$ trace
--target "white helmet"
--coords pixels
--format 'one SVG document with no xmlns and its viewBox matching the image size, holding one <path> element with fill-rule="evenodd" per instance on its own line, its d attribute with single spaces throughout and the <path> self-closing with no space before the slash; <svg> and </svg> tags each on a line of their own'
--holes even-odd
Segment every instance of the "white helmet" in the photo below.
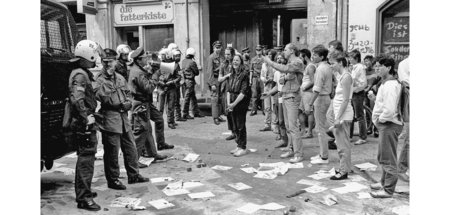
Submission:
<svg viewBox="0 0 450 215">
<path fill-rule="evenodd" d="M 181 55 L 181 51 L 177 49 L 176 49 L 172 51 L 172 55 Z"/>
<path fill-rule="evenodd" d="M 124 54 L 129 54 L 131 50 L 131 49 L 128 45 L 124 44 L 121 44 L 117 47 L 116 52 L 119 54 L 117 55 Z"/>
<path fill-rule="evenodd" d="M 77 57 L 81 57 L 91 62 L 96 62 L 96 61 L 98 57 L 98 53 L 97 48 L 99 47 L 98 43 L 94 42 L 90 40 L 83 40 L 79 42 L 78 42 L 75 48 L 75 56 Z"/>
<path fill-rule="evenodd" d="M 188 48 L 186 51 L 186 55 L 190 55 L 195 56 L 195 49 L 193 48 Z"/>
<path fill-rule="evenodd" d="M 171 43 L 168 45 L 168 49 L 171 51 L 175 49 L 179 49 L 178 48 L 177 44 L 173 43 Z"/>
<path fill-rule="evenodd" d="M 133 58 L 131 58 L 131 54 L 132 55 L 134 51 L 130 51 L 128 55 L 128 62 L 132 63 L 133 62 Z"/>
</svg>

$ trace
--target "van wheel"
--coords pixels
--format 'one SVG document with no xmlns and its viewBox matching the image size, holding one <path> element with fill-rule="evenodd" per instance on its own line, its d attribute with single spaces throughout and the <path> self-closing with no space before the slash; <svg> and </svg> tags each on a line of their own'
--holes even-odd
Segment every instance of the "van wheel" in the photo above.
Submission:
<svg viewBox="0 0 450 215">
<path fill-rule="evenodd" d="M 49 170 L 53 167 L 53 160 L 46 160 L 44 163 L 46 169 Z"/>
</svg>

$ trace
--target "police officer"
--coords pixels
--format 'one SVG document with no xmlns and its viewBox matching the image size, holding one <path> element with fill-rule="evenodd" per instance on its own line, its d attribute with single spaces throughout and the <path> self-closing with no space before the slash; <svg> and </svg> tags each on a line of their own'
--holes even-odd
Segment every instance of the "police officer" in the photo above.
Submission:
<svg viewBox="0 0 450 215">
<path fill-rule="evenodd" d="M 177 100 L 177 87 L 177 83 L 182 78 L 178 73 L 178 64 L 176 64 L 176 68 L 174 72 L 170 74 L 162 74 L 160 70 L 155 73 L 152 78 L 157 81 L 158 90 L 160 91 L 159 98 L 159 112 L 164 113 L 165 104 L 167 104 L 167 110 L 168 108 L 167 115 L 168 127 L 172 129 L 176 129 L 175 124 L 174 113 L 175 103 Z"/>
<path fill-rule="evenodd" d="M 143 67 L 147 65 L 148 57 L 149 57 L 141 47 L 139 47 L 135 50 L 129 53 L 129 57 L 133 62 L 130 68 L 130 74 L 128 84 L 133 99 L 132 106 L 132 128 L 138 152 L 138 156 L 142 156 L 144 147 L 149 156 L 155 158 L 155 160 L 162 160 L 168 157 L 165 155 L 159 155 L 157 152 L 155 143 L 153 138 L 150 120 L 154 121 L 155 125 L 156 140 L 159 150 L 166 149 L 171 149 L 175 146 L 165 143 L 164 132 L 164 121 L 162 115 L 152 103 L 153 99 L 153 92 L 156 86 L 156 82 L 151 78 L 152 74 L 145 70 Z"/>
<path fill-rule="evenodd" d="M 118 159 L 119 148 L 123 151 L 124 162 L 128 177 L 128 184 L 144 182 L 148 182 L 150 179 L 142 177 L 139 173 L 138 167 L 137 152 L 128 117 L 128 112 L 131 108 L 131 96 L 125 78 L 115 71 L 116 58 L 118 57 L 117 52 L 111 49 L 104 49 L 105 56 L 101 59 L 103 67 L 99 76 L 97 77 L 94 89 L 95 97 L 101 104 L 101 109 L 99 110 L 97 123 L 102 133 L 102 142 L 104 146 L 104 169 L 108 187 L 117 190 L 125 190 L 126 186 L 121 183 L 118 179 L 120 174 Z"/>
<path fill-rule="evenodd" d="M 211 102 L 212 116 L 215 124 L 218 125 L 222 122 L 226 122 L 220 116 L 222 112 L 220 105 L 220 88 L 218 80 L 219 74 L 220 65 L 224 59 L 220 54 L 222 47 L 222 43 L 219 41 L 215 41 L 213 44 L 214 52 L 208 57 L 207 62 L 207 70 L 210 76 L 208 83 L 211 93 Z"/>
<path fill-rule="evenodd" d="M 260 79 L 261 70 L 263 62 L 262 48 L 264 48 L 260 45 L 256 45 L 256 56 L 252 58 L 252 59 L 250 63 L 251 85 L 252 97 L 251 101 L 252 105 L 252 110 L 249 116 L 253 116 L 257 114 L 258 106 L 260 106 L 261 100 L 260 101 L 261 91 L 262 93 L 264 91 L 264 87 L 261 80 Z"/>
<path fill-rule="evenodd" d="M 97 149 L 97 142 L 95 121 L 94 114 L 97 104 L 94 93 L 92 83 L 94 82 L 93 75 L 88 69 L 95 67 L 98 54 L 97 50 L 100 46 L 96 43 L 89 40 L 82 40 L 75 46 L 75 54 L 76 58 L 72 59 L 76 67 L 70 74 L 68 83 L 70 92 L 70 99 L 73 118 L 70 125 L 71 130 L 75 133 L 75 141 L 77 145 L 77 160 L 75 174 L 75 188 L 77 208 L 93 211 L 97 211 L 102 208 L 94 202 L 92 198 L 96 197 L 96 193 L 91 191 L 91 184 L 94 171 L 94 166 L 95 156 Z"/>
<path fill-rule="evenodd" d="M 180 78 L 175 82 L 176 90 L 176 96 L 174 104 L 175 110 L 175 120 L 178 121 L 186 121 L 186 119 L 182 117 L 181 110 L 180 99 L 181 101 L 181 86 L 182 74 L 180 65 L 181 57 L 181 51 L 176 47 L 177 49 L 172 50 L 172 56 L 173 60 L 176 64 L 175 67 L 176 69 L 174 73 L 177 73 Z M 203 116 L 197 115 L 197 117 L 201 117 Z"/>
<path fill-rule="evenodd" d="M 195 61 L 194 62 L 195 52 L 195 48 L 188 48 L 186 51 L 186 58 L 181 62 L 182 74 L 184 82 L 183 86 L 185 90 L 183 107 L 182 112 L 182 117 L 185 119 L 193 119 L 193 117 L 189 115 L 190 104 L 191 108 L 194 113 L 194 117 L 204 117 L 200 113 L 197 102 L 195 91 L 195 76 L 199 76 L 199 70 Z"/>
<path fill-rule="evenodd" d="M 245 47 L 245 48 L 241 50 L 243 56 L 245 69 L 248 71 L 250 71 L 250 51 L 249 47 Z"/>
<path fill-rule="evenodd" d="M 116 72 L 123 76 L 127 82 L 129 73 L 127 66 L 129 51 L 130 53 L 131 49 L 128 45 L 122 44 L 117 47 L 117 48 L 118 60 L 117 60 L 115 68 Z"/>
</svg>

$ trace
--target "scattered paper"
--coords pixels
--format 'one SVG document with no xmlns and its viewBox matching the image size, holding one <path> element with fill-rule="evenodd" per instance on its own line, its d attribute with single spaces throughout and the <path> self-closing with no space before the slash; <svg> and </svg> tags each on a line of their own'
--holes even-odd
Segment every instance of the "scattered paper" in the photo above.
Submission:
<svg viewBox="0 0 450 215">
<path fill-rule="evenodd" d="M 315 174 L 308 176 L 309 177 L 310 177 L 316 180 L 320 180 L 326 178 L 328 178 L 334 175 L 335 175 L 335 170 L 333 167 L 332 169 L 328 171 L 324 170 L 320 170 L 315 173 Z"/>
<path fill-rule="evenodd" d="M 132 205 L 127 205 L 126 208 L 128 208 L 134 211 L 144 210 L 147 208 L 144 206 L 136 205 L 130 204 Z"/>
<path fill-rule="evenodd" d="M 249 163 L 245 163 L 247 164 L 242 164 L 241 167 L 245 167 L 249 166 Z"/>
<path fill-rule="evenodd" d="M 191 193 L 188 190 L 184 189 L 163 189 L 162 192 L 163 192 L 168 196 L 174 196 L 179 195 Z"/>
<path fill-rule="evenodd" d="M 259 205 L 251 203 L 247 203 L 246 205 L 242 206 L 236 210 L 247 214 L 251 214 L 254 213 L 260 209 L 261 207 L 261 205 Z"/>
<path fill-rule="evenodd" d="M 103 159 L 104 151 L 105 150 L 101 149 L 97 151 L 95 155 L 95 158 L 98 160 L 102 160 Z"/>
<path fill-rule="evenodd" d="M 345 186 L 343 187 L 332 189 L 332 190 L 341 194 L 344 194 L 350 192 L 356 192 L 367 188 L 367 186 L 365 186 L 356 182 L 347 182 L 349 183 L 344 183 Z"/>
<path fill-rule="evenodd" d="M 360 169 L 360 170 L 369 171 L 375 171 L 377 167 L 377 166 L 371 163 L 367 162 L 366 163 L 358 164 L 354 166 Z"/>
<path fill-rule="evenodd" d="M 211 169 L 218 170 L 224 170 L 224 171 L 232 169 L 232 167 L 226 166 L 217 165 L 210 168 L 213 168 Z"/>
<path fill-rule="evenodd" d="M 295 168 L 293 169 L 300 168 L 304 168 L 303 163 L 301 162 L 297 163 L 290 163 L 288 164 L 288 168 Z"/>
<path fill-rule="evenodd" d="M 235 189 L 240 191 L 241 190 L 249 189 L 253 188 L 243 183 L 239 182 L 238 183 L 230 184 L 227 185 Z"/>
<path fill-rule="evenodd" d="M 187 182 L 183 182 L 182 184 L 182 188 L 185 189 L 189 189 L 202 186 L 205 185 L 199 182 L 193 181 L 189 181 Z"/>
<path fill-rule="evenodd" d="M 192 193 L 188 194 L 189 197 L 193 199 L 204 198 L 214 197 L 215 195 L 209 191 L 205 192 Z"/>
<path fill-rule="evenodd" d="M 283 166 L 286 164 L 283 162 L 279 162 L 275 163 L 259 163 L 259 166 L 262 167 L 269 167 L 274 168 L 279 166 Z"/>
<path fill-rule="evenodd" d="M 140 204 L 141 200 L 142 199 L 137 198 L 127 197 L 117 197 L 119 198 L 114 199 L 110 205 L 110 207 L 127 207 L 127 205 L 133 205 L 138 206 Z"/>
<path fill-rule="evenodd" d="M 359 199 L 363 199 L 372 198 L 370 194 L 367 192 L 359 192 L 357 193 L 358 195 L 357 199 L 358 198 Z"/>
<path fill-rule="evenodd" d="M 222 135 L 231 135 L 233 133 L 230 131 L 226 132 L 223 132 Z"/>
<path fill-rule="evenodd" d="M 199 155 L 198 154 L 190 153 L 188 154 L 187 154 L 185 158 L 184 157 L 183 161 L 192 162 L 193 162 L 198 159 Z"/>
<path fill-rule="evenodd" d="M 139 159 L 139 162 L 147 166 L 147 167 L 151 165 L 150 164 L 156 159 L 152 158 L 146 158 L 141 156 Z"/>
<path fill-rule="evenodd" d="M 151 183 L 158 183 L 163 182 L 174 181 L 174 179 L 170 177 L 157 177 L 159 178 L 154 178 L 150 179 L 151 181 Z"/>
<path fill-rule="evenodd" d="M 102 184 L 102 185 L 94 187 L 91 188 L 93 189 L 101 191 L 104 191 L 108 189 L 107 184 Z"/>
<path fill-rule="evenodd" d="M 366 179 L 359 175 L 351 175 L 347 177 L 353 182 L 356 182 L 367 181 Z"/>
<path fill-rule="evenodd" d="M 159 200 L 149 201 L 148 203 L 155 208 L 159 210 L 162 209 L 169 208 L 174 206 L 173 204 L 164 199 L 157 199 Z"/>
<path fill-rule="evenodd" d="M 54 172 L 61 172 L 65 174 L 63 175 L 74 175 L 75 173 L 75 169 L 73 169 L 65 167 L 60 167 L 55 169 L 54 168 Z"/>
<path fill-rule="evenodd" d="M 67 158 L 77 158 L 77 155 L 75 151 L 74 153 L 72 153 L 63 157 Z"/>
<path fill-rule="evenodd" d="M 409 213 L 409 206 L 407 205 L 402 205 L 400 206 L 394 207 L 392 210 L 392 212 L 400 215 L 408 215 Z"/>
<path fill-rule="evenodd" d="M 313 186 L 317 186 L 321 185 L 321 182 L 310 180 L 304 179 L 302 179 L 300 180 L 296 183 L 301 184 Z"/>
<path fill-rule="evenodd" d="M 241 170 L 247 173 L 255 173 L 257 170 L 252 167 L 247 167 L 245 168 L 241 168 Z"/>
<path fill-rule="evenodd" d="M 304 190 L 310 193 L 316 193 L 324 191 L 328 189 L 329 188 L 318 186 L 319 185 L 316 185 L 309 187 Z"/>
<path fill-rule="evenodd" d="M 249 149 L 249 151 L 253 153 L 257 151 L 257 149 Z"/>
<path fill-rule="evenodd" d="M 333 204 L 337 204 L 337 198 L 334 196 L 330 194 L 325 196 L 324 195 L 323 201 L 320 201 L 320 203 L 330 206 L 335 205 Z"/>
<path fill-rule="evenodd" d="M 258 178 L 267 179 L 273 179 L 277 177 L 277 174 L 272 171 L 258 171 L 256 175 L 254 177 Z"/>
<path fill-rule="evenodd" d="M 262 205 L 261 204 L 260 209 L 267 210 L 273 210 L 271 211 L 278 210 L 284 208 L 285 208 L 285 206 L 275 203 L 270 203 L 266 204 Z"/>
</svg>

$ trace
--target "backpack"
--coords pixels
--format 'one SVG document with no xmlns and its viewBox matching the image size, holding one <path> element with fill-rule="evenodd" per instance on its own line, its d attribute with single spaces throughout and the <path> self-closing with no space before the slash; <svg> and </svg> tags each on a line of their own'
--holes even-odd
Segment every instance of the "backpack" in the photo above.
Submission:
<svg viewBox="0 0 450 215">
<path fill-rule="evenodd" d="M 401 91 L 397 109 L 398 109 L 399 116 L 402 121 L 405 122 L 409 122 L 410 109 L 409 104 L 409 84 L 403 81 L 401 82 L 397 80 L 401 86 Z"/>
</svg>

